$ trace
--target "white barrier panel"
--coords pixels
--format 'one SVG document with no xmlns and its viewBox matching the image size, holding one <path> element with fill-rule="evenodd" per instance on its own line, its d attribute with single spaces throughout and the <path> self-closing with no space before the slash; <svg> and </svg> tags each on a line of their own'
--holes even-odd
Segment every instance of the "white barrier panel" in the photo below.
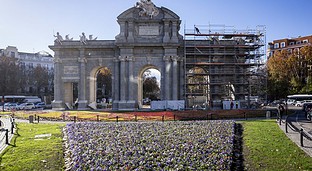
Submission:
<svg viewBox="0 0 312 171">
<path fill-rule="evenodd" d="M 179 110 L 184 109 L 185 103 L 185 101 L 183 100 L 169 100 L 171 101 L 167 101 L 167 109 L 175 110 Z"/>
<path fill-rule="evenodd" d="M 151 101 L 151 109 L 154 110 L 162 110 L 166 108 L 166 101 Z"/>
<path fill-rule="evenodd" d="M 167 101 L 152 101 L 151 104 L 151 109 L 154 110 L 162 110 L 166 109 L 175 110 L 179 110 L 184 109 L 185 103 L 185 101 L 183 100 L 169 100 Z"/>
</svg>

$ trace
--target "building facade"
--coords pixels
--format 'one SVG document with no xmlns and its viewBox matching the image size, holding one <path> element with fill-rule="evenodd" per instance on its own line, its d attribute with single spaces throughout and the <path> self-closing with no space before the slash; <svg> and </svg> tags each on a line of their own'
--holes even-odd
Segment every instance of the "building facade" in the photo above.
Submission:
<svg viewBox="0 0 312 171">
<path fill-rule="evenodd" d="M 304 36 L 302 37 L 300 36 L 296 38 L 287 38 L 275 40 L 273 42 L 269 42 L 268 45 L 268 57 L 275 55 L 273 54 L 279 51 L 286 50 L 291 53 L 295 50 L 299 50 L 302 47 L 306 46 L 311 45 L 312 41 L 312 35 L 308 35 L 310 36 Z"/>
<path fill-rule="evenodd" d="M 38 53 L 19 52 L 16 46 L 9 46 L 4 49 L 0 49 L 0 56 L 5 56 L 7 57 L 14 58 L 16 62 L 20 67 L 22 71 L 21 75 L 19 75 L 25 79 L 27 74 L 30 77 L 33 77 L 33 75 L 31 76 L 31 70 L 39 66 L 47 70 L 49 74 L 53 75 L 54 71 L 54 63 L 53 59 L 54 59 L 52 55 L 44 51 L 36 52 Z M 18 93 L 25 95 L 24 94 L 32 95 L 37 86 L 33 84 L 32 83 L 32 82 L 27 80 L 23 85 L 24 85 L 22 89 L 18 90 Z M 49 82 L 48 86 L 43 89 L 46 89 L 41 91 L 49 92 L 53 92 L 53 79 L 50 79 Z"/>
<path fill-rule="evenodd" d="M 250 72 L 253 67 L 258 65 L 257 60 L 265 53 L 258 50 L 266 44 L 262 40 L 264 31 L 237 33 L 235 29 L 231 33 L 225 32 L 217 34 L 206 33 L 200 34 L 198 28 L 192 33 L 185 34 L 184 38 L 179 33 L 181 22 L 179 16 L 172 11 L 164 7 L 158 7 L 150 1 L 140 1 L 133 7 L 123 12 L 116 18 L 120 28 L 120 33 L 112 40 L 97 40 L 82 33 L 78 41 L 67 37 L 63 38 L 58 32 L 54 44 L 49 46 L 55 53 L 54 60 L 55 64 L 54 101 L 52 105 L 54 109 L 62 110 L 72 105 L 77 100 L 79 109 L 85 109 L 96 102 L 96 76 L 101 68 L 109 69 L 112 74 L 112 108 L 118 110 L 140 108 L 143 98 L 143 89 L 142 74 L 148 69 L 156 69 L 161 73 L 160 90 L 160 101 L 184 101 L 186 109 L 193 105 L 189 99 L 193 97 L 193 103 L 197 97 L 197 102 L 206 105 L 213 101 L 217 102 L 214 107 L 222 108 L 221 100 L 239 100 L 244 101 L 245 96 L 250 95 Z M 78 97 L 74 97 L 75 89 L 78 89 Z M 202 72 L 196 73 L 200 68 Z"/>
<path fill-rule="evenodd" d="M 157 69 L 161 74 L 161 100 L 178 100 L 183 99 L 183 65 L 182 61 L 183 53 L 183 37 L 179 34 L 180 24 L 180 18 L 175 13 L 164 7 L 159 8 L 149 1 L 137 3 L 137 7 L 133 7 L 125 11 L 117 17 L 117 21 L 120 26 L 120 31 L 115 40 L 94 40 L 90 37 L 85 37 L 84 33 L 80 36 L 80 40 L 70 40 L 57 37 L 54 46 L 49 46 L 55 53 L 55 65 L 54 100 L 52 105 L 54 109 L 64 109 L 72 104 L 76 99 L 73 98 L 73 89 L 77 84 L 78 92 L 78 109 L 84 109 L 96 101 L 96 75 L 99 70 L 104 67 L 109 69 L 112 73 L 112 88 L 113 109 L 135 109 L 140 106 L 143 98 L 143 91 L 142 74 L 148 69 Z"/>
</svg>

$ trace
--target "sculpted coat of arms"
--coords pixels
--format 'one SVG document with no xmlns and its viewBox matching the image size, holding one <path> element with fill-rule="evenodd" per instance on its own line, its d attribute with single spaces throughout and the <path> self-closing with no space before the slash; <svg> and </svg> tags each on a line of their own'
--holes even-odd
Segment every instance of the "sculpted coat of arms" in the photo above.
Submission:
<svg viewBox="0 0 312 171">
<path fill-rule="evenodd" d="M 140 1 L 136 3 L 135 7 L 138 8 L 142 9 L 141 10 L 139 13 L 140 16 L 147 16 L 151 18 L 152 18 L 158 15 L 159 14 L 159 10 L 157 8 L 151 0 L 140 0 Z"/>
</svg>

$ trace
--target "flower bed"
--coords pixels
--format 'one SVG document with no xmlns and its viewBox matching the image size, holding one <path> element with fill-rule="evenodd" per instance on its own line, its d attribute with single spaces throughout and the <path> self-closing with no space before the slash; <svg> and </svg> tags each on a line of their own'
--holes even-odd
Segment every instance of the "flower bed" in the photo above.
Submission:
<svg viewBox="0 0 312 171">
<path fill-rule="evenodd" d="M 180 122 L 132 122 L 110 123 L 95 123 L 88 122 L 67 124 L 64 131 L 66 141 L 65 146 L 66 150 L 65 155 L 66 169 L 73 170 L 167 170 L 171 169 L 178 170 L 231 170 L 232 160 L 234 132 L 235 121 L 182 121 Z"/>
</svg>

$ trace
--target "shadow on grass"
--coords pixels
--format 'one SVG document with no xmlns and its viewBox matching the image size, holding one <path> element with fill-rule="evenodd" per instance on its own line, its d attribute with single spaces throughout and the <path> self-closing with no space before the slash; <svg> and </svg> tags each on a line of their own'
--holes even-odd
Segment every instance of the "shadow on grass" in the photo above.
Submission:
<svg viewBox="0 0 312 171">
<path fill-rule="evenodd" d="M 242 151 L 243 153 L 243 136 L 242 138 L 243 129 L 242 125 L 240 123 L 236 123 L 235 125 L 234 132 L 234 143 L 232 157 L 233 155 L 233 162 L 231 166 L 231 170 L 244 170 L 244 157 Z"/>
</svg>

